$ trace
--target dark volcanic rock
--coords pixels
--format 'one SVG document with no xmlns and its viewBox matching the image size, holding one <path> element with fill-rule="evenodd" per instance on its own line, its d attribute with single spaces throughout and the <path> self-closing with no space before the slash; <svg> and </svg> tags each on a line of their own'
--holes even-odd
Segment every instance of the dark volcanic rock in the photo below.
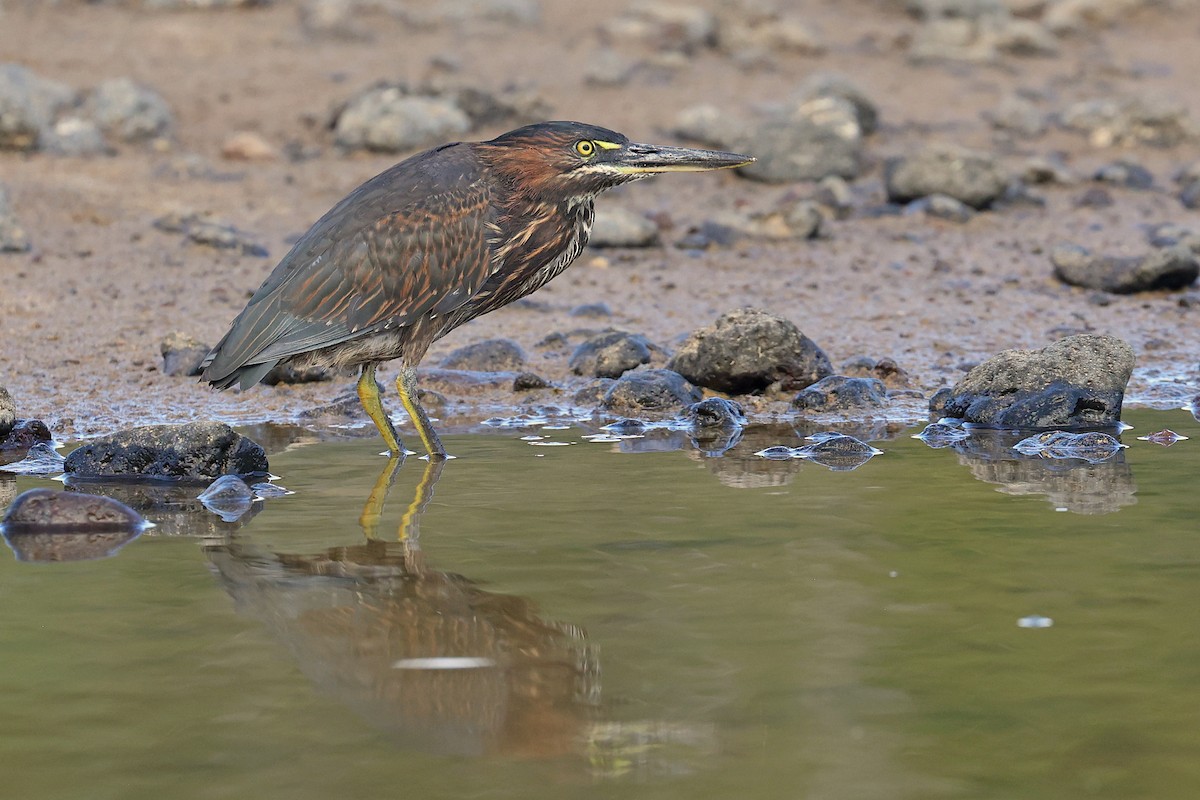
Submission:
<svg viewBox="0 0 1200 800">
<path fill-rule="evenodd" d="M 154 425 L 125 430 L 106 438 L 92 441 L 76 449 L 66 459 L 66 471 L 77 477 L 165 478 L 187 480 L 212 480 L 224 474 L 263 475 L 268 473 L 268 463 L 263 447 L 234 432 L 226 423 L 202 422 L 179 425 Z"/>
<path fill-rule="evenodd" d="M 643 369 L 626 373 L 609 387 L 601 403 L 602 408 L 620 413 L 635 414 L 644 411 L 667 411 L 701 401 L 701 392 L 678 373 L 665 369 Z"/>
<path fill-rule="evenodd" d="M 12 426 L 6 436 L 0 437 L 0 450 L 22 450 L 27 449 L 40 442 L 49 442 L 52 438 L 48 427 L 42 420 L 34 419 L 17 419 Z"/>
<path fill-rule="evenodd" d="M 528 391 L 548 388 L 552 385 L 546 378 L 531 372 L 519 372 L 513 380 L 512 391 L 517 392 Z"/>
<path fill-rule="evenodd" d="M 210 350 L 209 346 L 184 333 L 176 331 L 166 335 L 160 343 L 160 350 L 163 360 L 163 374 L 170 376 L 198 376 L 201 372 L 200 363 Z"/>
<path fill-rule="evenodd" d="M 143 527 L 145 522 L 138 513 L 124 504 L 107 497 L 52 489 L 39 488 L 26 491 L 17 497 L 9 508 L 2 522 L 6 532 L 16 529 L 24 530 L 35 529 L 46 531 L 65 530 L 82 532 L 87 531 L 97 532 L 136 529 Z"/>
<path fill-rule="evenodd" d="M 762 390 L 778 380 L 791 389 L 803 388 L 833 373 L 832 367 L 826 354 L 791 322 L 759 309 L 743 308 L 725 313 L 711 326 L 692 332 L 667 365 L 694 383 L 723 392 L 738 394 Z"/>
<path fill-rule="evenodd" d="M 909 374 L 890 357 L 885 357 L 877 360 L 868 356 L 859 356 L 843 362 L 841 366 L 841 374 L 851 377 L 875 378 L 881 381 L 887 388 L 908 388 L 911 383 Z"/>
<path fill-rule="evenodd" d="M 1200 265 L 1191 249 L 1182 245 L 1165 248 L 1140 257 L 1125 257 L 1094 255 L 1084 248 L 1073 245 L 1064 245 L 1054 249 L 1051 255 L 1056 277 L 1068 284 L 1122 294 L 1162 289 L 1180 289 L 1191 285 L 1200 274 Z"/>
<path fill-rule="evenodd" d="M 527 358 L 520 345 L 511 339 L 497 338 L 473 343 L 454 350 L 439 363 L 439 367 L 446 369 L 478 371 L 486 372 L 517 371 L 524 367 Z"/>
<path fill-rule="evenodd" d="M 610 331 L 590 338 L 579 345 L 571 356 L 569 365 L 574 374 L 592 377 L 617 378 L 628 371 L 650 362 L 651 358 L 650 344 L 643 336 L 621 331 Z"/>
<path fill-rule="evenodd" d="M 1134 354 L 1129 345 L 1116 337 L 1085 334 L 1065 338 L 1041 350 L 1006 350 L 976 366 L 956 385 L 948 397 L 938 399 L 941 414 L 984 425 L 1014 428 L 1076 428 L 1112 425 L 1120 421 L 1121 402 L 1134 365 Z"/>
<path fill-rule="evenodd" d="M 727 428 L 740 427 L 747 424 L 747 418 L 740 404 L 728 399 L 716 397 L 711 397 L 687 407 L 686 416 L 693 426 L 701 428 Z"/>
<path fill-rule="evenodd" d="M 868 407 L 881 407 L 886 404 L 887 394 L 883 382 L 874 378 L 852 377 L 830 375 L 802 390 L 792 401 L 792 408 L 813 411 L 835 411 Z"/>
<path fill-rule="evenodd" d="M 0 386 L 0 441 L 2 441 L 13 427 L 16 418 L 15 413 L 15 402 L 5 387 Z"/>
<path fill-rule="evenodd" d="M 989 155 L 956 148 L 933 146 L 913 155 L 889 160 L 885 167 L 885 181 L 888 198 L 891 202 L 904 203 L 934 194 L 946 195 L 977 209 L 987 208 L 1004 194 L 1008 183 L 1008 177 L 995 160 Z"/>
</svg>

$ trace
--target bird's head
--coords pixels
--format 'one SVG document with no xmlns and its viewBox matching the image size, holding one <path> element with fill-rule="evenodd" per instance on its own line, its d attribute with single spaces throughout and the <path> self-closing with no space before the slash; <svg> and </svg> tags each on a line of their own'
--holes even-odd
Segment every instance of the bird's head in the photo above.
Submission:
<svg viewBox="0 0 1200 800">
<path fill-rule="evenodd" d="M 565 198 L 593 196 L 609 188 L 664 172 L 703 171 L 738 167 L 755 161 L 753 157 L 733 153 L 631 142 L 624 134 L 593 125 L 561 121 L 539 123 L 514 130 L 479 145 L 483 158 L 516 188 L 533 194 L 556 195 Z"/>
</svg>

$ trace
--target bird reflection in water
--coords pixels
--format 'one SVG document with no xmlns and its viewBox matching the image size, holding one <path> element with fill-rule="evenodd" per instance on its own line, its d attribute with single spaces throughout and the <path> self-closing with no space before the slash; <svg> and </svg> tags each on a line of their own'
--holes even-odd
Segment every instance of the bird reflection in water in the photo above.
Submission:
<svg viewBox="0 0 1200 800">
<path fill-rule="evenodd" d="M 419 523 L 446 462 L 430 459 L 401 520 L 398 539 L 389 542 L 378 535 L 384 504 L 403 459 L 392 458 L 376 483 L 359 520 L 367 539 L 361 544 L 331 548 L 315 554 L 266 553 L 241 535 L 209 550 L 209 558 L 241 612 L 261 620 L 291 651 L 303 672 L 321 689 L 409 747 L 449 754 L 495 754 L 542 757 L 584 752 L 589 745 L 587 731 L 598 704 L 600 689 L 598 657 L 581 627 L 544 620 L 529 599 L 485 591 L 465 576 L 429 568 L 419 542 Z"/>
</svg>

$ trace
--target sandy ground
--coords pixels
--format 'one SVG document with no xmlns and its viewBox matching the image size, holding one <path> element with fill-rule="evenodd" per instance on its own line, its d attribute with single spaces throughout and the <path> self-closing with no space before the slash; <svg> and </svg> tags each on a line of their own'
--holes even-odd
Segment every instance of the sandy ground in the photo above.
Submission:
<svg viewBox="0 0 1200 800">
<path fill-rule="evenodd" d="M 289 418 L 346 392 L 352 381 L 216 393 L 190 379 L 163 376 L 158 342 L 174 329 L 214 343 L 294 238 L 343 195 L 397 158 L 338 153 L 320 124 L 333 106 L 378 79 L 421 80 L 446 55 L 462 65 L 454 80 L 493 89 L 512 82 L 533 84 L 558 118 L 596 122 L 643 141 L 676 142 L 669 130 L 681 109 L 710 102 L 736 117 L 786 97 L 814 70 L 835 70 L 850 76 L 879 106 L 883 126 L 866 145 L 873 166 L 854 185 L 863 205 L 883 201 L 879 163 L 933 139 L 1001 153 L 1015 171 L 1028 157 L 1058 153 L 1079 176 L 1122 157 L 1154 171 L 1156 190 L 1110 189 L 1116 203 L 1106 208 L 1076 207 L 1083 185 L 1037 188 L 1047 206 L 985 213 L 962 225 L 915 215 L 829 222 L 827 239 L 797 242 L 746 242 L 696 255 L 670 244 L 717 209 L 762 202 L 810 186 L 770 186 L 723 174 L 666 176 L 612 193 L 599 201 L 670 217 L 663 248 L 585 253 L 574 267 L 534 297 L 542 305 L 506 309 L 476 321 L 434 345 L 427 364 L 466 342 L 508 336 L 526 347 L 533 370 L 559 383 L 568 381 L 567 353 L 534 347 L 550 331 L 609 325 L 643 334 L 667 346 L 734 306 L 757 305 L 791 318 L 838 363 L 857 355 L 894 358 L 926 393 L 957 380 L 964 366 L 1006 347 L 1039 347 L 1073 331 L 1109 332 L 1127 339 L 1138 354 L 1135 388 L 1167 376 L 1200 383 L 1199 307 L 1169 292 L 1113 297 L 1107 306 L 1053 279 L 1048 250 L 1063 240 L 1118 254 L 1145 253 L 1145 227 L 1167 221 L 1200 226 L 1200 220 L 1178 202 L 1170 174 L 1198 157 L 1196 147 L 1096 149 L 1081 135 L 1059 132 L 1001 145 L 981 114 L 1017 91 L 1036 91 L 1050 111 L 1080 99 L 1151 94 L 1200 109 L 1200 11 L 1192 4 L 1131 14 L 1119 24 L 1061 40 L 1059 56 L 1004 59 L 995 65 L 912 65 L 903 45 L 918 24 L 895 2 L 809 2 L 793 4 L 827 44 L 824 55 L 778 54 L 768 66 L 744 69 L 717 51 L 698 52 L 670 79 L 654 75 L 611 88 L 590 86 L 583 79 L 601 48 L 596 28 L 609 7 L 548 0 L 536 27 L 446 26 L 416 30 L 381 10 L 363 12 L 367 39 L 308 36 L 289 1 L 247 10 L 152 12 L 121 4 L 14 2 L 0 5 L 0 57 L 82 89 L 110 77 L 129 76 L 160 91 L 175 112 L 176 136 L 167 152 L 125 145 L 116 156 L 80 159 L 0 153 L 0 178 L 34 244 L 32 253 L 0 255 L 0 381 L 16 398 L 19 416 L 43 417 L 62 436 L 85 435 L 160 420 Z M 272 252 L 267 260 L 198 246 L 150 226 L 165 212 L 206 211 L 251 233 Z M 221 143 L 243 129 L 256 132 L 280 149 L 292 141 L 321 152 L 308 161 L 223 162 Z M 172 177 L 163 171 L 185 154 L 199 154 L 232 181 Z M 570 308 L 603 300 L 614 310 L 610 320 L 571 318 Z M 541 401 L 566 403 L 565 392 L 541 394 Z M 503 393 L 487 402 L 521 402 Z"/>
</svg>

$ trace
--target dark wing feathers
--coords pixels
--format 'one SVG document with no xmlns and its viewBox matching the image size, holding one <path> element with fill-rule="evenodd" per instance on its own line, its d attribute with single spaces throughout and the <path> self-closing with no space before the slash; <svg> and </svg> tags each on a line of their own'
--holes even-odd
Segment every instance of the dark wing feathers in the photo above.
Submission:
<svg viewBox="0 0 1200 800">
<path fill-rule="evenodd" d="M 492 198 L 470 146 L 459 145 L 414 156 L 360 186 L 319 220 L 289 252 L 253 296 L 226 335 L 206 358 L 204 378 L 220 386 L 252 376 L 250 368 L 410 323 L 425 315 L 440 315 L 459 307 L 477 292 L 494 269 L 488 239 L 493 217 Z"/>
</svg>

